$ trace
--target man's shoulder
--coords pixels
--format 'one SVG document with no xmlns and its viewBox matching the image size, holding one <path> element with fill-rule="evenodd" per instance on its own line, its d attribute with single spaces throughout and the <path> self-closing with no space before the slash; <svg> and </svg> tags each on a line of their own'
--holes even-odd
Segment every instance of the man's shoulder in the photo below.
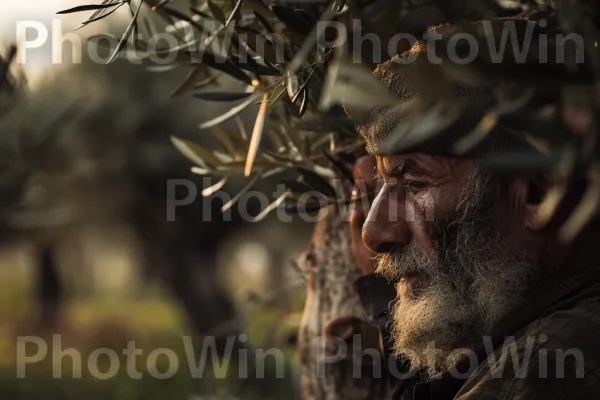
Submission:
<svg viewBox="0 0 600 400">
<path fill-rule="evenodd" d="M 577 300 L 565 307 L 557 307 L 551 312 L 532 322 L 524 328 L 518 336 L 517 340 L 521 342 L 521 347 L 526 344 L 528 339 L 537 338 L 537 344 L 535 349 L 546 349 L 552 354 L 569 349 L 579 349 L 592 364 L 600 366 L 600 283 L 582 292 L 577 296 Z"/>
<path fill-rule="evenodd" d="M 597 395 L 600 389 L 600 298 L 593 296 L 583 297 L 569 308 L 558 309 L 534 321 L 512 336 L 507 336 L 502 344 L 495 348 L 487 347 L 486 358 L 469 378 L 456 398 L 460 399 L 477 398 L 480 394 L 484 398 L 512 399 L 516 398 L 541 399 L 581 398 L 591 394 Z"/>
</svg>

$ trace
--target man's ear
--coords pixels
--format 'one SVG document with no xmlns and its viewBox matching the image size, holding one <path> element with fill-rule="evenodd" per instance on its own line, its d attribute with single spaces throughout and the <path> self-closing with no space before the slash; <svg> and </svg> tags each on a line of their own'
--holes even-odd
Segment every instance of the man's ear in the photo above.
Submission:
<svg viewBox="0 0 600 400">
<path fill-rule="evenodd" d="M 527 229 L 534 231 L 539 231 L 545 228 L 551 220 L 553 207 L 552 208 L 551 203 L 556 201 L 557 189 L 555 180 L 552 179 L 550 175 L 544 174 L 536 174 L 517 179 L 517 206 L 522 206 L 522 214 L 524 225 Z"/>
</svg>

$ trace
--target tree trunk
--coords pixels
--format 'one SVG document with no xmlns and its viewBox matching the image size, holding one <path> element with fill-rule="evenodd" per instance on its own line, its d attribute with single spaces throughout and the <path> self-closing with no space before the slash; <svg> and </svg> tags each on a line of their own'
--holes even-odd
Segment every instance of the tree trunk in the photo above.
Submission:
<svg viewBox="0 0 600 400">
<path fill-rule="evenodd" d="M 337 399 L 349 400 L 386 398 L 386 389 L 385 382 L 374 370 L 373 360 L 367 355 L 361 358 L 364 348 L 377 348 L 378 338 L 376 331 L 366 323 L 366 316 L 355 290 L 355 281 L 360 275 L 360 270 L 353 257 L 350 246 L 349 224 L 343 219 L 341 210 L 331 207 L 324 211 L 316 227 L 306 259 L 308 274 L 307 297 L 299 335 L 302 398 L 306 400 Z"/>
<path fill-rule="evenodd" d="M 36 279 L 36 295 L 40 313 L 39 322 L 42 328 L 48 329 L 55 328 L 58 323 L 59 313 L 63 298 L 63 288 L 61 282 L 59 270 L 56 264 L 56 258 L 50 245 L 42 245 L 36 252 L 37 257 L 35 266 L 37 274 Z"/>
</svg>

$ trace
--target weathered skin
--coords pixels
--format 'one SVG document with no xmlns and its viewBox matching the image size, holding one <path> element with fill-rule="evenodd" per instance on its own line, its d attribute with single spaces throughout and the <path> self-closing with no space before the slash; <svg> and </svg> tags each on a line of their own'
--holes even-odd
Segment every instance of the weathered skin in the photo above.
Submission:
<svg viewBox="0 0 600 400">
<path fill-rule="evenodd" d="M 431 252 L 431 239 L 427 221 L 451 221 L 467 177 L 476 171 L 476 163 L 469 159 L 435 156 L 416 153 L 386 157 L 366 156 L 355 168 L 356 176 L 366 177 L 367 187 L 376 188 L 370 168 L 374 163 L 383 184 L 373 202 L 368 217 L 351 219 L 352 241 L 353 250 L 364 271 L 374 271 L 373 259 L 364 255 L 386 252 L 393 246 L 403 247 L 413 242 Z M 506 190 L 503 212 L 506 217 L 507 235 L 529 252 L 541 266 L 541 273 L 552 271 L 561 262 L 568 250 L 568 245 L 559 242 L 552 233 L 545 230 L 540 214 L 541 199 L 554 183 L 550 177 L 524 176 L 513 181 Z M 399 169 L 406 163 L 411 163 L 414 167 L 404 174 L 398 174 Z M 363 234 L 360 241 L 358 236 L 359 230 Z"/>
</svg>

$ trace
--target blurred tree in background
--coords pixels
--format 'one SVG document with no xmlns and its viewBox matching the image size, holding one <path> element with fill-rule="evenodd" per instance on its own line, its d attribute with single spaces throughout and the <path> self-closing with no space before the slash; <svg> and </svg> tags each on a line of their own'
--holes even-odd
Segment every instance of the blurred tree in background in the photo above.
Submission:
<svg viewBox="0 0 600 400">
<path fill-rule="evenodd" d="M 84 64 L 70 66 L 39 82 L 32 92 L 10 67 L 17 51 L 11 48 L 2 63 L 1 169 L 0 243 L 4 247 L 26 244 L 32 249 L 32 287 L 37 303 L 34 314 L 11 295 L 15 282 L 3 282 L 3 338 L 9 339 L 13 328 L 9 324 L 22 309 L 26 324 L 14 327 L 17 335 L 62 333 L 63 341 L 91 351 L 94 347 L 125 348 L 127 341 L 134 339 L 148 346 L 172 348 L 184 355 L 180 335 L 191 334 L 200 350 L 205 337 L 214 338 L 217 358 L 233 353 L 226 383 L 212 382 L 210 376 L 196 383 L 183 372 L 157 391 L 150 386 L 142 389 L 151 379 L 129 387 L 123 398 L 161 398 L 170 394 L 184 398 L 193 393 L 211 393 L 218 389 L 227 395 L 245 398 L 263 398 L 287 392 L 293 396 L 293 374 L 287 370 L 286 379 L 273 382 L 238 378 L 235 355 L 243 348 L 252 364 L 253 346 L 276 339 L 285 345 L 288 333 L 282 325 L 277 338 L 251 335 L 255 340 L 247 342 L 236 339 L 243 332 L 257 332 L 256 322 L 243 319 L 263 312 L 259 330 L 265 329 L 280 311 L 266 303 L 269 299 L 256 299 L 258 307 L 235 310 L 243 299 L 223 282 L 220 254 L 226 244 L 240 234 L 246 224 L 234 208 L 229 219 L 223 218 L 221 197 L 178 207 L 175 222 L 167 221 L 166 214 L 169 199 L 168 180 L 178 179 L 193 182 L 200 192 L 208 187 L 207 176 L 191 173 L 192 164 L 172 145 L 171 136 L 175 131 L 182 138 L 195 135 L 199 115 L 188 98 L 169 100 L 169 95 L 176 83 L 184 77 L 176 71 L 156 77 L 155 73 L 121 60 L 104 67 L 84 59 Z M 104 300 L 105 293 L 89 294 L 100 275 L 127 276 L 120 270 L 127 266 L 101 254 L 111 249 L 128 252 L 126 246 L 133 246 L 141 270 L 125 281 L 132 286 L 139 279 L 143 285 L 158 286 L 176 302 L 172 305 L 147 290 L 136 290 L 142 299 L 139 305 L 134 294 Z M 92 387 L 74 380 L 52 380 L 49 368 L 37 374 L 44 384 L 32 386 L 25 381 L 2 379 L 11 398 L 75 398 L 77 391 L 91 391 Z M 99 398 L 114 397 L 124 383 L 110 382 L 97 394 Z M 91 229 L 95 251 L 83 255 L 81 234 Z M 81 320 L 106 318 L 116 306 L 120 316 L 94 328 Z M 9 377 L 14 376 L 13 349 L 5 367 Z M 90 259 L 105 256 L 90 274 Z M 202 145 L 215 148 L 215 141 L 208 138 Z M 228 186 L 235 188 L 241 185 L 233 180 Z M 184 193 L 175 193 L 179 199 L 188 195 Z M 239 274 L 238 267 L 228 273 Z M 66 252 L 73 261 L 60 255 Z M 266 377 L 276 372 L 267 370 Z"/>
</svg>

